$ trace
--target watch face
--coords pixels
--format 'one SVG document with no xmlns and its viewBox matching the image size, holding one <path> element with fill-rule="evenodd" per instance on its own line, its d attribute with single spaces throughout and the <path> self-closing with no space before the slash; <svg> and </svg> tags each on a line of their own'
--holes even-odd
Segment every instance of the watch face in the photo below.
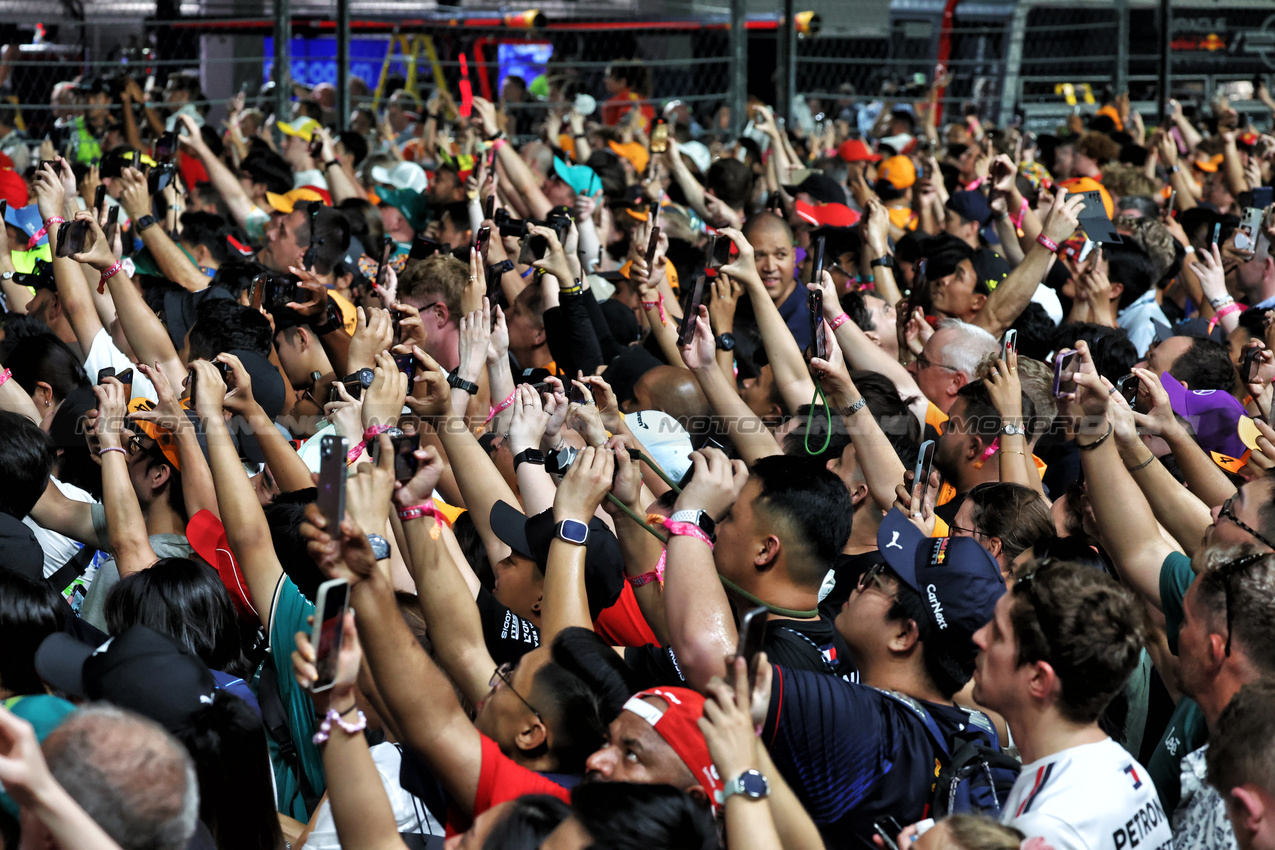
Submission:
<svg viewBox="0 0 1275 850">
<path fill-rule="evenodd" d="M 768 794 L 769 789 L 767 780 L 759 773 L 755 771 L 749 771 L 739 776 L 739 783 L 742 793 L 753 798 L 761 798 Z"/>
<path fill-rule="evenodd" d="M 563 539 L 573 543 L 582 544 L 586 542 L 588 531 L 588 526 L 580 521 L 572 519 L 568 519 L 563 521 L 559 524 L 558 533 Z"/>
</svg>

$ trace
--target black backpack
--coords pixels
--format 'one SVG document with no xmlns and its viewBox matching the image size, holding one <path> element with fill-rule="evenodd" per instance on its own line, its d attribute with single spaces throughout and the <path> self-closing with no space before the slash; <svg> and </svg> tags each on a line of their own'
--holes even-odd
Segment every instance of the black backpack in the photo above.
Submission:
<svg viewBox="0 0 1275 850">
<path fill-rule="evenodd" d="M 983 713 L 962 707 L 968 718 L 964 731 L 947 738 L 922 703 L 906 695 L 890 691 L 882 691 L 910 709 L 922 722 L 940 757 L 940 768 L 936 779 L 929 815 L 937 820 L 950 814 L 967 813 L 981 814 L 994 819 L 999 817 L 1003 803 L 1007 800 L 1021 769 L 1019 760 L 1002 752 L 995 727 Z"/>
</svg>

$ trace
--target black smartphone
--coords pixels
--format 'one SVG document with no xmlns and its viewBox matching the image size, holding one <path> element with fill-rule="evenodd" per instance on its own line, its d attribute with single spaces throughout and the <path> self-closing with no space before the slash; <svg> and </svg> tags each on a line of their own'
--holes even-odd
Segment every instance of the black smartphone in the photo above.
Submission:
<svg viewBox="0 0 1275 850">
<path fill-rule="evenodd" d="M 1017 329 L 1010 329 L 1005 332 L 1003 341 L 1002 358 L 1008 365 L 1011 354 L 1016 352 Z"/>
<path fill-rule="evenodd" d="M 229 390 L 234 387 L 232 367 L 227 363 L 213 359 L 212 364 L 218 371 L 223 381 Z"/>
<path fill-rule="evenodd" d="M 187 386 L 188 390 L 188 407 L 192 410 L 196 408 L 197 398 L 197 374 L 194 368 L 190 368 L 188 372 Z"/>
<path fill-rule="evenodd" d="M 695 319 L 698 313 L 698 309 L 703 301 L 706 279 L 705 275 L 701 274 L 696 276 L 692 290 L 692 296 L 684 312 L 679 329 L 677 343 L 679 348 L 685 346 L 693 337 Z"/>
<path fill-rule="evenodd" d="M 117 204 L 108 208 L 107 213 L 107 223 L 104 232 L 105 237 L 108 245 L 113 244 L 119 226 L 118 223 L 120 208 Z"/>
<path fill-rule="evenodd" d="M 110 366 L 99 369 L 96 381 L 97 385 L 101 385 L 105 380 L 103 379 L 115 377 L 116 371 L 114 367 L 108 367 Z"/>
<path fill-rule="evenodd" d="M 1255 381 L 1260 367 L 1260 356 L 1262 349 L 1256 348 L 1245 349 L 1240 366 L 1240 374 L 1244 383 L 1251 383 Z"/>
<path fill-rule="evenodd" d="M 140 151 L 135 150 L 131 152 L 129 160 L 129 166 L 135 169 L 141 169 L 142 163 Z"/>
<path fill-rule="evenodd" d="M 764 606 L 759 606 L 744 613 L 740 621 L 736 656 L 745 658 L 748 666 L 748 677 L 750 694 L 755 683 L 757 671 L 757 657 L 762 647 L 767 619 L 768 609 Z"/>
<path fill-rule="evenodd" d="M 657 250 L 661 227 L 657 224 L 651 228 L 645 259 L 649 274 L 653 263 L 655 254 Z"/>
<path fill-rule="evenodd" d="M 394 360 L 398 370 L 409 377 L 409 384 L 415 373 L 416 365 L 416 361 L 414 355 L 410 354 L 394 355 Z"/>
<path fill-rule="evenodd" d="M 3 226 L 4 219 L 7 215 L 8 203 L 7 199 L 0 199 L 0 226 Z"/>
<path fill-rule="evenodd" d="M 1221 222 L 1215 223 L 1212 233 L 1211 244 L 1215 246 L 1218 245 L 1219 241 Z"/>
<path fill-rule="evenodd" d="M 823 320 L 823 293 L 821 288 L 808 292 L 808 303 L 813 351 L 813 356 L 826 361 L 828 357 L 828 349 Z"/>
<path fill-rule="evenodd" d="M 927 496 L 935 449 L 935 440 L 926 440 L 921 445 L 918 452 L 917 459 L 914 469 L 914 476 L 912 488 L 918 506 L 923 505 Z"/>
<path fill-rule="evenodd" d="M 89 222 L 82 219 L 76 219 L 62 225 L 59 230 L 55 253 L 59 257 L 67 257 L 84 251 L 90 227 Z"/>
<path fill-rule="evenodd" d="M 106 186 L 100 183 L 95 190 L 94 205 L 94 210 L 100 215 L 104 207 L 106 195 Z"/>
<path fill-rule="evenodd" d="M 42 171 L 47 168 L 51 169 L 55 174 L 59 174 L 58 161 L 56 160 L 41 160 L 39 167 Z"/>
<path fill-rule="evenodd" d="M 718 237 L 714 234 L 710 234 L 705 249 L 705 270 L 707 271 L 714 268 L 713 263 L 716 256 L 716 245 Z"/>
<path fill-rule="evenodd" d="M 311 639 L 315 652 L 316 679 L 310 686 L 311 693 L 329 690 L 334 684 L 338 669 L 338 661 L 343 641 L 343 630 L 345 617 L 349 602 L 350 587 L 346 579 L 338 578 L 321 583 L 317 592 Z"/>
<path fill-rule="evenodd" d="M 441 249 L 440 243 L 423 235 L 415 237 L 409 255 L 409 259 L 414 260 L 426 259 L 439 253 Z"/>
<path fill-rule="evenodd" d="M 296 277 L 290 275 L 269 275 L 265 300 L 267 304 L 267 309 L 273 310 L 284 307 L 288 304 L 296 301 L 298 281 Z"/>
<path fill-rule="evenodd" d="M 714 248 L 712 263 L 715 269 L 730 263 L 730 255 L 733 245 L 733 241 L 728 238 L 722 237 L 717 239 Z"/>
<path fill-rule="evenodd" d="M 584 392 L 574 383 L 568 384 L 567 393 L 568 403 L 583 403 L 585 400 Z"/>
<path fill-rule="evenodd" d="M 893 816 L 884 816 L 875 819 L 872 825 L 877 836 L 881 837 L 886 850 L 899 850 L 896 840 L 903 829 Z"/>
<path fill-rule="evenodd" d="M 484 204 L 484 208 L 483 212 L 485 220 L 492 220 L 493 218 L 495 206 L 495 195 L 493 191 L 493 194 L 488 196 Z"/>
<path fill-rule="evenodd" d="M 479 257 L 485 261 L 490 237 L 490 226 L 483 226 L 478 230 L 475 242 L 475 246 L 479 252 Z"/>
<path fill-rule="evenodd" d="M 1138 391 L 1140 384 L 1138 377 L 1131 373 L 1119 379 L 1116 384 L 1116 388 L 1121 395 L 1131 408 L 1134 408 Z"/>
<path fill-rule="evenodd" d="M 825 236 L 818 236 L 812 247 L 812 260 L 810 282 L 817 286 L 821 285 L 823 271 L 825 258 Z"/>
<path fill-rule="evenodd" d="M 178 134 L 174 132 L 161 134 L 154 143 L 153 152 L 153 157 L 155 161 L 161 163 L 169 161 L 176 155 L 178 147 Z"/>
<path fill-rule="evenodd" d="M 309 144 L 309 155 L 316 160 L 321 160 L 322 154 L 322 140 L 319 136 L 315 135 Z"/>
<path fill-rule="evenodd" d="M 1054 378 L 1053 391 L 1056 398 L 1061 398 L 1075 392 L 1076 390 L 1075 374 L 1080 364 L 1079 353 L 1073 349 L 1065 349 L 1055 353 L 1054 366 Z"/>
<path fill-rule="evenodd" d="M 1264 210 L 1272 205 L 1275 200 L 1275 187 L 1267 186 L 1259 186 L 1252 190 L 1252 205 Z"/>
<path fill-rule="evenodd" d="M 389 262 L 396 248 L 396 243 L 392 236 L 384 236 L 382 244 L 382 252 L 376 275 L 375 284 L 376 288 L 382 288 L 384 285 L 385 272 L 389 265 Z"/>
<path fill-rule="evenodd" d="M 660 199 L 658 200 L 651 201 L 648 207 L 648 221 L 652 227 L 658 226 L 659 222 L 661 207 Z"/>
<path fill-rule="evenodd" d="M 395 480 L 401 482 L 409 481 L 417 472 L 419 462 L 414 453 L 419 446 L 419 436 L 415 434 L 398 434 L 390 437 L 394 461 Z M 373 460 L 379 463 L 381 450 L 379 440 L 374 439 L 370 442 Z"/>
<path fill-rule="evenodd" d="M 323 242 L 322 238 L 316 238 L 318 215 L 323 205 L 320 201 L 311 201 L 308 208 L 309 224 L 309 242 L 302 258 L 302 267 L 308 270 L 313 268 L 314 252 L 317 246 Z"/>
<path fill-rule="evenodd" d="M 266 290 L 268 286 L 269 275 L 266 273 L 261 273 L 254 276 L 251 281 L 249 288 L 249 300 L 251 308 L 255 310 L 261 308 Z"/>
<path fill-rule="evenodd" d="M 133 368 L 129 368 L 119 373 L 115 376 L 118 381 L 123 384 L 130 387 L 133 382 L 134 372 Z"/>
<path fill-rule="evenodd" d="M 320 469 L 318 483 L 317 505 L 326 521 L 326 532 L 334 538 L 339 537 L 339 530 L 345 511 L 346 460 L 349 449 L 349 442 L 347 438 L 334 435 L 327 435 L 322 438 L 320 446 Z"/>
</svg>

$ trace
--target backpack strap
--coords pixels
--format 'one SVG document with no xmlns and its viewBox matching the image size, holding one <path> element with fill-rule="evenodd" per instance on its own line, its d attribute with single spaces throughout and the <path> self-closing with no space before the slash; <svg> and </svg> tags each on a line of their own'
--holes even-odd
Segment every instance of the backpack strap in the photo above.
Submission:
<svg viewBox="0 0 1275 850">
<path fill-rule="evenodd" d="M 269 735 L 275 742 L 285 766 L 298 777 L 300 790 L 307 812 L 312 814 L 317 807 L 320 799 L 309 783 L 287 724 L 287 717 L 278 687 L 277 675 L 271 660 L 267 658 L 261 667 L 257 697 L 264 725 Z"/>
<path fill-rule="evenodd" d="M 60 594 L 64 592 L 66 588 L 84 574 L 98 550 L 94 547 L 85 544 L 61 567 L 47 579 L 49 585 Z"/>
<path fill-rule="evenodd" d="M 895 691 L 880 689 L 876 689 L 881 693 L 887 695 L 906 707 L 921 720 L 933 742 L 947 761 L 951 761 L 951 752 L 947 740 L 933 718 L 920 702 L 909 696 Z"/>
</svg>

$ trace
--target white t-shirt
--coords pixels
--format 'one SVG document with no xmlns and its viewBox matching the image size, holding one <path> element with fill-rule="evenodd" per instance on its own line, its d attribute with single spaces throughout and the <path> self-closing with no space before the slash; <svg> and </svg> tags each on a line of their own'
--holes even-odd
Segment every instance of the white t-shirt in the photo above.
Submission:
<svg viewBox="0 0 1275 850">
<path fill-rule="evenodd" d="M 399 779 L 402 756 L 398 748 L 389 742 L 370 747 L 370 752 L 393 810 L 399 832 L 432 836 L 443 836 L 445 831 L 443 824 L 439 823 L 416 797 L 402 788 Z M 329 802 L 325 800 L 315 814 L 313 820 L 314 826 L 306 840 L 305 847 L 309 850 L 341 850 Z"/>
<path fill-rule="evenodd" d="M 48 578 L 75 556 L 83 546 L 80 542 L 53 531 L 43 528 L 28 515 L 23 521 L 32 531 L 44 552 L 44 577 Z M 66 498 L 77 502 L 91 503 L 96 501 L 90 493 L 73 485 L 59 481 L 54 477 L 50 477 L 52 482 Z"/>
<path fill-rule="evenodd" d="M 1155 786 L 1145 768 L 1117 743 L 1108 738 L 1100 742 L 1072 747 L 1024 766 L 1001 813 L 1001 822 L 1019 829 L 1027 836 L 1023 850 L 1129 850 L 1135 846 L 1143 850 L 1172 850 L 1171 822 L 1161 806 Z"/>
<path fill-rule="evenodd" d="M 128 358 L 114 343 L 109 332 L 104 328 L 94 337 L 84 364 L 85 370 L 90 382 L 96 383 L 98 371 L 106 367 L 113 367 L 118 374 L 129 368 L 134 369 L 131 398 L 144 397 L 157 402 L 157 395 L 152 383 Z"/>
</svg>

